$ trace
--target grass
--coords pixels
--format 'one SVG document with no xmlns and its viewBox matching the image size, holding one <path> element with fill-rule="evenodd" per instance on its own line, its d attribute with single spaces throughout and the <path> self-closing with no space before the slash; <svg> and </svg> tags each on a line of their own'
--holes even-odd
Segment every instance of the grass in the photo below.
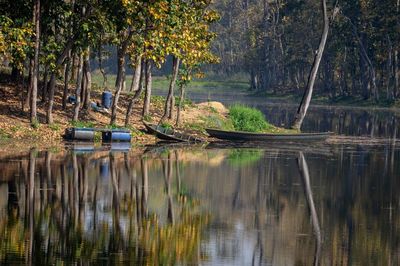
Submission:
<svg viewBox="0 0 400 266">
<path fill-rule="evenodd" d="M 236 131 L 257 132 L 264 132 L 268 130 L 273 128 L 273 126 L 267 122 L 262 112 L 254 108 L 247 107 L 243 105 L 235 104 L 229 108 L 229 117 L 232 122 L 233 126 Z"/>
<path fill-rule="evenodd" d="M 4 129 L 0 129 L 0 140 L 7 140 L 11 138 L 10 134 L 7 133 Z"/>
</svg>

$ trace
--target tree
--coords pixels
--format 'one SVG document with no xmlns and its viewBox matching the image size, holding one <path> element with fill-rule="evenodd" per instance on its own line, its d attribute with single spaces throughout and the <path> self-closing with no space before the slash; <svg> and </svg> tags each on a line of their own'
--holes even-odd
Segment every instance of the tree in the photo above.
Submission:
<svg viewBox="0 0 400 266">
<path fill-rule="evenodd" d="M 36 104 L 37 100 L 37 92 L 39 73 L 39 56 L 40 34 L 40 0 L 35 0 L 34 9 L 34 13 L 35 37 L 34 55 L 33 64 L 33 72 L 31 78 L 31 101 L 30 122 L 33 124 L 37 123 L 37 108 Z"/>
<path fill-rule="evenodd" d="M 317 76 L 318 70 L 324 51 L 328 35 L 329 29 L 329 19 L 327 11 L 326 0 L 321 0 L 322 9 L 323 13 L 323 17 L 324 25 L 320 42 L 319 47 L 317 51 L 315 56 L 313 65 L 310 72 L 307 84 L 307 86 L 300 104 L 297 111 L 294 122 L 292 126 L 293 129 L 300 130 L 302 124 L 306 114 L 311 101 L 315 80 Z M 338 11 L 335 7 L 334 13 L 332 17 L 334 18 Z"/>
</svg>

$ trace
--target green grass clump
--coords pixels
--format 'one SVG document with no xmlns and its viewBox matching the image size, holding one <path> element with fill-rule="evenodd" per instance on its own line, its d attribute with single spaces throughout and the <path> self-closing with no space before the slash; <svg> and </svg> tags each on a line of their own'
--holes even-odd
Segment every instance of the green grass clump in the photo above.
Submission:
<svg viewBox="0 0 400 266">
<path fill-rule="evenodd" d="M 12 137 L 11 136 L 11 135 L 7 133 L 4 129 L 0 129 L 0 140 L 6 140 Z"/>
<path fill-rule="evenodd" d="M 242 105 L 237 104 L 229 107 L 229 117 L 232 122 L 234 129 L 238 131 L 255 132 L 264 132 L 273 128 L 273 126 L 267 122 L 262 112 L 254 108 L 247 107 Z"/>
</svg>

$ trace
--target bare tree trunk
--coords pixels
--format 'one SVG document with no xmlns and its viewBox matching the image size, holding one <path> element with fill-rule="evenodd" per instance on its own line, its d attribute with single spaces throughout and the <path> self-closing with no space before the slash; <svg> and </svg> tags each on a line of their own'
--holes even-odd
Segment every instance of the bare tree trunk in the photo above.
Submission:
<svg viewBox="0 0 400 266">
<path fill-rule="evenodd" d="M 49 97 L 48 102 L 47 119 L 47 123 L 49 124 L 53 123 L 53 118 L 52 111 L 54 103 L 54 99 L 56 80 L 56 73 L 52 73 L 48 85 Z M 58 70 L 53 70 L 56 71 Z"/>
<path fill-rule="evenodd" d="M 122 91 L 125 77 L 125 59 L 127 46 L 128 42 L 124 41 L 117 49 L 118 61 L 118 65 L 117 76 L 115 86 L 115 92 L 114 99 L 112 105 L 110 124 L 110 125 L 115 124 L 116 120 L 118 103 L 121 91 Z"/>
<path fill-rule="evenodd" d="M 100 40 L 99 46 L 98 57 L 99 65 L 99 69 L 103 77 L 103 89 L 107 87 L 107 76 L 105 71 L 103 67 L 102 58 L 102 44 Z M 100 38 L 101 40 L 101 37 Z"/>
<path fill-rule="evenodd" d="M 35 38 L 33 68 L 32 78 L 31 82 L 32 82 L 31 86 L 32 90 L 31 93 L 30 116 L 30 121 L 32 124 L 37 122 L 37 90 L 38 86 L 39 66 L 39 56 L 40 34 L 40 0 L 36 0 L 35 2 L 34 9 L 34 14 L 35 34 Z"/>
<path fill-rule="evenodd" d="M 43 76 L 43 80 L 41 88 L 42 89 L 41 92 L 41 102 L 44 103 L 46 102 L 47 90 L 48 86 L 47 82 L 48 72 L 48 68 L 49 67 L 45 66 L 44 74 Z"/>
<path fill-rule="evenodd" d="M 69 75 L 71 64 L 71 59 L 70 55 L 69 55 L 66 60 L 66 65 L 64 75 L 64 87 L 63 94 L 62 107 L 64 111 L 66 109 L 67 101 L 68 89 L 69 79 Z"/>
<path fill-rule="evenodd" d="M 321 60 L 325 47 L 328 35 L 329 29 L 329 21 L 326 4 L 326 0 L 321 0 L 322 7 L 323 11 L 323 17 L 324 25 L 322 34 L 318 50 L 316 55 L 314 59 L 313 65 L 308 79 L 307 87 L 305 91 L 301 102 L 298 108 L 297 113 L 295 117 L 295 120 L 292 126 L 293 129 L 300 130 L 302 124 L 308 109 L 312 96 L 314 85 L 318 70 Z"/>
<path fill-rule="evenodd" d="M 144 74 L 142 70 L 144 69 L 142 66 L 142 61 L 140 57 L 139 57 L 137 61 L 137 64 L 135 69 L 135 73 L 130 90 L 136 92 L 130 100 L 127 110 L 125 120 L 125 126 L 126 128 L 129 124 L 130 115 L 131 115 L 134 105 L 136 101 L 139 97 L 140 96 L 143 89 L 142 83 L 143 81 Z"/>
<path fill-rule="evenodd" d="M 29 64 L 29 75 L 28 80 L 29 82 L 27 91 L 27 95 L 24 104 L 23 112 L 26 106 L 27 108 L 28 106 L 28 110 L 31 102 L 32 85 L 33 85 L 32 79 L 33 77 L 33 72 L 34 62 L 33 58 L 31 58 Z"/>
<path fill-rule="evenodd" d="M 149 113 L 150 108 L 150 104 L 152 88 L 152 76 L 151 72 L 152 64 L 150 60 L 146 60 L 145 81 L 145 88 L 146 86 L 145 94 L 143 110 L 142 115 L 144 117 L 148 115 Z"/>
<path fill-rule="evenodd" d="M 387 68 L 387 72 L 386 89 L 386 99 L 390 101 L 390 100 L 394 100 L 393 92 L 394 91 L 389 88 L 392 86 L 392 77 L 394 72 L 393 69 L 393 57 L 392 59 L 393 52 L 393 48 L 389 35 L 387 35 L 389 49 L 388 50 Z"/>
<path fill-rule="evenodd" d="M 395 82 L 393 90 L 393 95 L 395 99 L 398 97 L 398 92 L 400 88 L 400 79 L 399 62 L 399 53 L 397 47 L 394 53 L 394 72 Z"/>
<path fill-rule="evenodd" d="M 184 83 L 182 82 L 179 87 L 180 91 L 180 95 L 178 108 L 177 109 L 177 114 L 175 126 L 179 126 L 179 125 L 181 121 L 181 111 L 183 104 L 184 100 L 185 88 Z"/>
<path fill-rule="evenodd" d="M 75 91 L 76 100 L 74 110 L 74 114 L 73 121 L 78 121 L 79 116 L 79 112 L 81 100 L 82 81 L 83 71 L 83 58 L 82 54 L 80 54 L 78 64 L 77 78 L 76 85 L 76 93 Z"/>
<path fill-rule="evenodd" d="M 90 106 L 90 101 L 91 101 L 90 97 L 91 93 L 91 82 L 92 84 L 91 71 L 90 60 L 89 56 L 90 54 L 90 50 L 88 47 L 87 52 L 87 54 L 86 54 L 83 67 L 84 67 L 85 73 L 85 87 L 86 85 L 85 92 L 85 99 L 84 104 L 83 106 L 85 110 L 89 110 Z"/>
<path fill-rule="evenodd" d="M 164 121 L 167 117 L 171 119 L 172 114 L 174 93 L 174 89 L 176 81 L 178 74 L 180 59 L 174 56 L 173 59 L 173 64 L 171 81 L 170 82 L 168 94 L 165 102 L 164 113 L 160 121 L 160 122 Z"/>
<path fill-rule="evenodd" d="M 141 56 L 138 56 L 136 59 L 136 65 L 134 74 L 131 85 L 129 90 L 130 92 L 135 91 L 137 91 L 139 88 L 139 84 L 141 76 L 142 68 L 142 60 Z"/>
</svg>

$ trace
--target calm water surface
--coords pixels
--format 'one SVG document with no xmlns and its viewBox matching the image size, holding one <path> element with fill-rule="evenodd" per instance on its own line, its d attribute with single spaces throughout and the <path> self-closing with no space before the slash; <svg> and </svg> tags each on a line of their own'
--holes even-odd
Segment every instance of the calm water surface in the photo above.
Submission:
<svg viewBox="0 0 400 266">
<path fill-rule="evenodd" d="M 74 150 L 56 152 L 32 150 L 24 154 L 1 157 L 0 166 L 0 264 L 62 265 L 68 264 L 192 265 L 314 265 L 398 265 L 400 261 L 400 218 L 399 214 L 400 166 L 399 162 L 400 150 L 395 146 L 330 146 L 306 147 L 272 145 L 251 149 L 246 148 L 224 149 L 215 147 L 199 148 L 158 147 L 149 149 L 143 154 L 127 153 L 115 151 L 91 151 L 90 147 L 76 146 Z"/>
</svg>

